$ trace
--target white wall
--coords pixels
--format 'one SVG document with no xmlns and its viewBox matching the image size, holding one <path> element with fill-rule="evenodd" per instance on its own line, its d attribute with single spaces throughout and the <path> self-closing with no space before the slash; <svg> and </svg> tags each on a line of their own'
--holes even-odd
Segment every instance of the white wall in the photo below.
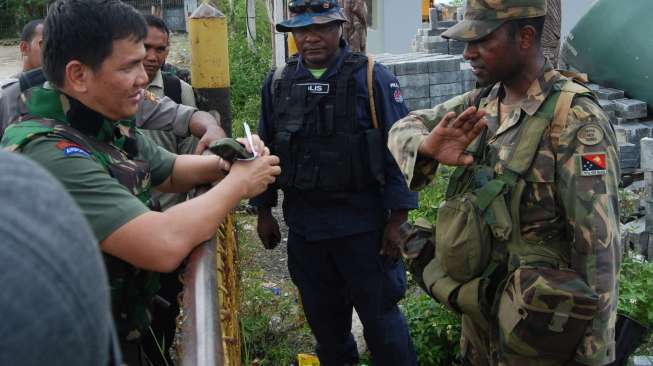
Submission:
<svg viewBox="0 0 653 366">
<path fill-rule="evenodd" d="M 367 49 L 369 53 L 405 53 L 411 51 L 411 44 L 418 30 L 421 26 L 421 0 L 374 0 L 374 14 L 376 21 L 374 28 L 368 28 Z"/>
</svg>

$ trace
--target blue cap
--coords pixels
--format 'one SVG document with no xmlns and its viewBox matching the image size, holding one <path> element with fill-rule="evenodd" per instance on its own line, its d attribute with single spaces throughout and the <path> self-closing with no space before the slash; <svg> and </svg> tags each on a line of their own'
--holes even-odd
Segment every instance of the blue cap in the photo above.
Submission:
<svg viewBox="0 0 653 366">
<path fill-rule="evenodd" d="M 336 21 L 341 22 L 347 22 L 347 19 L 343 13 L 341 7 L 335 6 L 327 11 L 321 12 L 309 12 L 309 11 L 297 14 L 292 14 L 290 18 L 281 22 L 276 25 L 276 30 L 280 32 L 289 32 L 296 28 L 306 27 L 315 24 L 324 24 Z"/>
</svg>

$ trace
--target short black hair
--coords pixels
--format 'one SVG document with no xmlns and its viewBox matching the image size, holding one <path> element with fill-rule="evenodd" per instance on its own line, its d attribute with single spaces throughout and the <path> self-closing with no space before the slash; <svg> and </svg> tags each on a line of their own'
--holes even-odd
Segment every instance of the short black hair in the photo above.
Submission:
<svg viewBox="0 0 653 366">
<path fill-rule="evenodd" d="M 36 20 L 32 20 L 25 25 L 22 30 L 20 40 L 29 43 L 32 41 L 35 35 L 36 29 L 38 26 L 44 23 L 44 19 L 34 19 Z"/>
<path fill-rule="evenodd" d="M 150 14 L 146 14 L 145 17 L 146 22 L 148 26 L 154 27 L 164 32 L 169 36 L 170 34 L 170 30 L 167 25 L 163 19 L 156 16 Z"/>
<path fill-rule="evenodd" d="M 541 42 L 544 28 L 545 20 L 545 16 L 528 18 L 516 19 L 507 21 L 509 34 L 510 39 L 514 39 L 518 31 L 522 28 L 528 26 L 532 26 L 537 32 L 536 36 L 537 46 L 541 45 Z"/>
<path fill-rule="evenodd" d="M 49 81 L 59 87 L 63 86 L 66 65 L 72 60 L 77 60 L 97 71 L 101 66 L 104 60 L 112 54 L 113 41 L 117 40 L 130 39 L 141 42 L 147 35 L 147 25 L 142 15 L 130 5 L 118 0 L 58 0 L 50 9 L 44 25 L 44 40 L 42 49 L 43 69 Z"/>
</svg>

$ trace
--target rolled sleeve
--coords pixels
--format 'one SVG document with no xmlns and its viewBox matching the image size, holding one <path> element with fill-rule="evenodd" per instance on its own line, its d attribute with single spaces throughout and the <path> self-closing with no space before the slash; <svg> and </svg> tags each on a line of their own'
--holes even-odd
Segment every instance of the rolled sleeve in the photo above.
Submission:
<svg viewBox="0 0 653 366">
<path fill-rule="evenodd" d="M 172 173 L 177 155 L 174 154 L 157 145 L 148 137 L 139 132 L 136 134 L 139 150 L 139 154 L 141 158 L 149 163 L 152 183 L 153 186 L 157 186 L 165 181 Z"/>
<path fill-rule="evenodd" d="M 147 207 L 124 186 L 111 176 L 100 164 L 89 157 L 79 156 L 66 156 L 55 146 L 61 139 L 51 138 L 41 138 L 29 143 L 23 150 L 24 154 L 41 165 L 59 180 L 80 208 L 88 221 L 97 239 L 101 242 L 118 229 L 135 218 L 150 211 Z"/>
<path fill-rule="evenodd" d="M 196 108 L 176 103 L 166 96 L 160 99 L 152 100 L 145 98 L 140 105 L 135 118 L 136 126 L 143 129 L 154 130 L 171 131 L 176 135 L 180 137 L 188 137 L 190 134 L 189 126 L 192 115 L 198 110 Z"/>
</svg>

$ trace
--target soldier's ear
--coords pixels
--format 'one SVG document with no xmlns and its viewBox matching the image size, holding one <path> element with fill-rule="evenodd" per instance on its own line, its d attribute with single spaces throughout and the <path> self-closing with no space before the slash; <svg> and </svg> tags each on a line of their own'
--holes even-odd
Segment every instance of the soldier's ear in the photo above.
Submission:
<svg viewBox="0 0 653 366">
<path fill-rule="evenodd" d="M 30 49 L 30 45 L 29 43 L 25 41 L 21 41 L 19 45 L 19 48 L 22 56 L 26 56 Z"/>
<path fill-rule="evenodd" d="M 92 71 L 89 67 L 77 60 L 72 60 L 67 64 L 65 68 L 64 79 L 64 89 L 78 93 L 86 93 L 88 90 L 88 86 L 87 84 L 89 80 L 90 74 Z"/>
<path fill-rule="evenodd" d="M 538 45 L 537 37 L 537 32 L 535 28 L 529 24 L 525 26 L 521 27 L 517 33 L 519 47 L 524 50 L 529 49 Z"/>
</svg>

